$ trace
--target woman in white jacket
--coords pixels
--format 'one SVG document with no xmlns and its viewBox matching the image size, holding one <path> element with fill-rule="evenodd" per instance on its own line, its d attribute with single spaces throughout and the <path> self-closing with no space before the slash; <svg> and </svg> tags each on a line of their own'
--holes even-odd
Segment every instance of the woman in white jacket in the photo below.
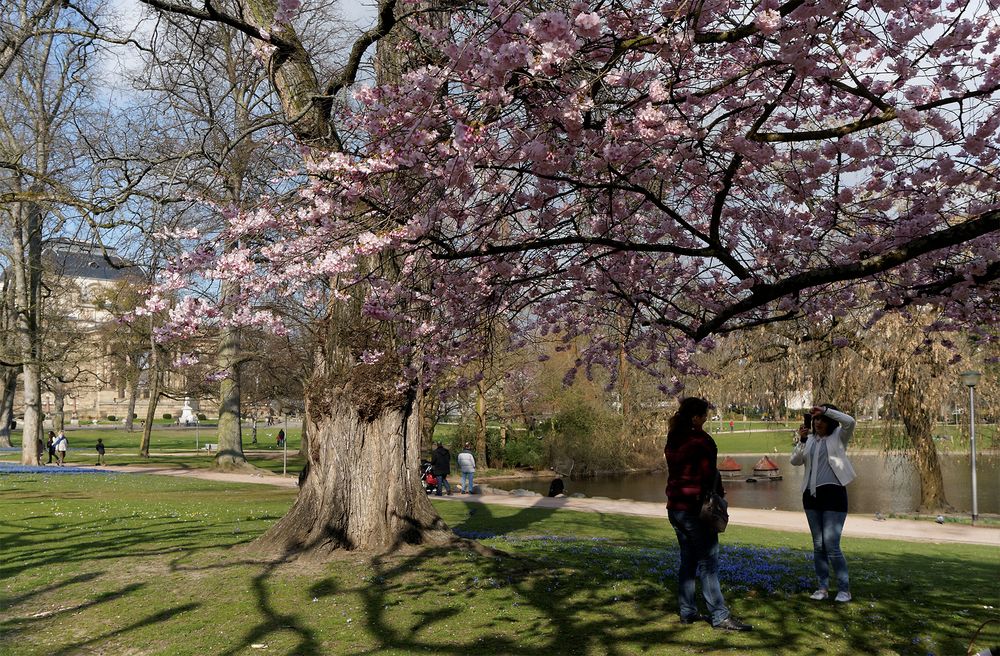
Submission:
<svg viewBox="0 0 1000 656">
<path fill-rule="evenodd" d="M 845 450 L 855 428 L 855 419 L 828 404 L 811 408 L 812 430 L 804 425 L 799 429 L 800 439 L 793 450 L 790 462 L 794 466 L 805 465 L 805 473 L 802 487 L 803 505 L 812 536 L 814 551 L 814 566 L 820 587 L 810 596 L 815 600 L 826 600 L 829 595 L 830 566 L 832 566 L 836 580 L 838 592 L 835 598 L 837 602 L 847 602 L 851 600 L 847 562 L 840 548 L 840 540 L 848 509 L 847 485 L 855 478 L 855 472 Z"/>
</svg>

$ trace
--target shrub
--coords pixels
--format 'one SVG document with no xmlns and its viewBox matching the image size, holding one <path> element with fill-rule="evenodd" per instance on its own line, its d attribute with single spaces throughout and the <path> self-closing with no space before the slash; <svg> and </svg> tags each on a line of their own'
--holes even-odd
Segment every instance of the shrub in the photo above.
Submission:
<svg viewBox="0 0 1000 656">
<path fill-rule="evenodd" d="M 118 418 L 114 415 L 107 415 L 107 417 L 106 417 L 108 421 L 115 422 L 117 419 Z"/>
<path fill-rule="evenodd" d="M 202 413 L 198 413 L 196 418 L 200 421 L 204 421 L 208 420 L 206 415 Z"/>
<path fill-rule="evenodd" d="M 162 418 L 168 420 L 172 419 L 172 414 L 170 413 L 164 413 L 162 416 Z"/>
<path fill-rule="evenodd" d="M 544 450 L 542 441 L 524 432 L 508 431 L 508 438 L 504 451 L 506 463 L 510 466 L 539 468 L 544 462 Z"/>
</svg>

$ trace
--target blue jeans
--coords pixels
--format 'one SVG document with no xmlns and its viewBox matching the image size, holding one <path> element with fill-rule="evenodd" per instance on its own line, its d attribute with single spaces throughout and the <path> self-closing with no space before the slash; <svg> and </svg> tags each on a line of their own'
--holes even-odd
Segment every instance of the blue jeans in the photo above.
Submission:
<svg viewBox="0 0 1000 656">
<path fill-rule="evenodd" d="M 804 509 L 812 536 L 814 551 L 814 566 L 820 589 L 829 589 L 830 565 L 832 564 L 837 583 L 838 591 L 849 592 L 850 588 L 847 562 L 840 548 L 840 541 L 847 513 L 827 510 Z"/>
<path fill-rule="evenodd" d="M 442 493 L 442 486 L 446 489 L 448 494 L 451 495 L 451 488 L 450 484 L 447 480 L 447 475 L 436 475 L 438 482 L 436 488 L 436 495 L 441 497 Z"/>
<path fill-rule="evenodd" d="M 676 533 L 680 550 L 680 564 L 678 570 L 678 596 L 680 617 L 692 619 L 698 617 L 698 612 L 695 598 L 696 576 L 700 577 L 703 595 L 714 627 L 725 620 L 731 615 L 722 595 L 718 577 L 719 565 L 719 551 L 718 534 L 705 526 L 699 519 L 699 511 L 668 510 L 668 518 Z"/>
<path fill-rule="evenodd" d="M 471 494 L 473 490 L 473 486 L 474 472 L 461 472 L 462 489 L 466 494 Z"/>
</svg>

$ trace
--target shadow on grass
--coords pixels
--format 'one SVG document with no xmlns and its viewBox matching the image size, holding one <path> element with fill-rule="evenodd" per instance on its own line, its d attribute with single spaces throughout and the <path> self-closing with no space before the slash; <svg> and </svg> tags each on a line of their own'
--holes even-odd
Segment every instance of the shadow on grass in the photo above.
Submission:
<svg viewBox="0 0 1000 656">
<path fill-rule="evenodd" d="M 452 500 L 447 515 L 459 535 L 479 536 L 499 553 L 486 556 L 459 541 L 440 548 L 396 550 L 364 562 L 371 573 L 359 583 L 348 583 L 362 559 L 335 561 L 311 581 L 304 579 L 291 604 L 281 584 L 296 571 L 288 567 L 290 555 L 272 562 L 233 557 L 225 549 L 242 541 L 221 525 L 164 517 L 116 527 L 105 518 L 67 521 L 67 517 L 35 516 L 0 523 L 6 560 L 0 563 L 0 579 L 35 568 L 104 563 L 141 564 L 144 557 L 172 554 L 171 572 L 190 575 L 185 584 L 238 566 L 252 570 L 224 580 L 249 587 L 254 607 L 220 655 L 244 654 L 250 644 L 290 633 L 295 643 L 282 653 L 312 656 L 328 653 L 363 655 L 381 652 L 545 656 L 556 654 L 650 654 L 727 651 L 762 654 L 890 653 L 913 655 L 963 653 L 975 629 L 993 612 L 983 606 L 1000 606 L 1000 589 L 996 586 L 997 558 L 965 557 L 962 548 L 920 548 L 931 555 L 917 554 L 901 543 L 866 541 L 863 550 L 846 541 L 855 602 L 845 605 L 809 602 L 797 577 L 811 572 L 805 534 L 801 550 L 753 547 L 738 561 L 744 570 L 763 569 L 782 559 L 795 563 L 795 574 L 773 592 L 743 582 L 736 573 L 722 583 L 732 611 L 758 627 L 752 634 L 717 633 L 706 625 L 681 626 L 676 618 L 675 540 L 665 518 L 659 523 L 618 515 L 597 515 L 601 527 L 620 538 L 593 540 L 582 534 L 580 513 L 556 512 L 558 503 L 518 509 Z M 62 655 L 100 649 L 103 641 L 121 641 L 131 631 L 161 623 L 180 624 L 177 618 L 192 611 L 212 615 L 239 595 L 228 589 L 197 603 L 172 602 L 126 625 L 102 632 L 100 623 L 50 653 Z M 138 600 L 161 593 L 152 583 L 130 583 L 69 607 L 0 622 L 3 648 L 20 636 L 45 632 L 48 622 L 122 599 Z M 316 612 L 312 599 L 361 604 L 349 641 L 338 641 L 336 651 L 330 651 L 330 639 L 339 629 Z M 49 593 L 98 580 L 106 572 L 94 571 L 54 581 L 3 600 L 5 609 L 32 603 Z M 184 628 L 164 628 L 165 640 L 184 641 Z M 979 641 L 987 645 L 1000 642 L 995 630 Z M 52 541 L 50 524 L 58 522 L 60 541 Z"/>
</svg>

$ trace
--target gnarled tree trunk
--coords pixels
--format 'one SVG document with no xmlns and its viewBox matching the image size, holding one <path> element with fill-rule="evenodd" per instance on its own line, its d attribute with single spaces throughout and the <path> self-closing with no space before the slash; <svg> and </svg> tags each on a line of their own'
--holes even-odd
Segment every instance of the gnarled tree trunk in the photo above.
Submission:
<svg viewBox="0 0 1000 656">
<path fill-rule="evenodd" d="M 308 471 L 296 500 L 289 512 L 258 541 L 256 545 L 283 555 L 304 551 L 327 553 L 337 549 L 384 552 L 405 544 L 441 544 L 453 538 L 431 505 L 419 480 L 420 445 L 418 423 L 412 399 L 403 402 L 400 407 L 387 407 L 372 417 L 363 417 L 345 392 L 329 389 L 307 397 L 304 428 L 310 435 L 307 462 Z"/>
</svg>

